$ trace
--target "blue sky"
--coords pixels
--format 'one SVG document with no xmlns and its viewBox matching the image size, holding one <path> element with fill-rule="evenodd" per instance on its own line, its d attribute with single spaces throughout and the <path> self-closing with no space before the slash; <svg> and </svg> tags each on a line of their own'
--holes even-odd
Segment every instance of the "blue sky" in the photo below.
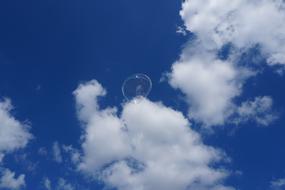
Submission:
<svg viewBox="0 0 285 190">
<path fill-rule="evenodd" d="M 144 190 L 165 189 L 162 184 L 170 177 L 160 171 L 169 147 L 176 146 L 187 152 L 182 158 L 169 155 L 169 160 L 164 162 L 174 164 L 175 168 L 183 166 L 184 170 L 165 170 L 171 172 L 184 173 L 171 178 L 169 188 L 180 190 L 189 189 L 226 190 L 230 189 L 253 190 L 285 189 L 284 112 L 284 85 L 285 25 L 283 21 L 285 14 L 283 1 L 266 0 L 259 2 L 236 0 L 229 6 L 222 0 L 202 3 L 198 0 L 180 1 L 147 0 L 143 1 L 100 1 L 94 0 L 80 1 L 76 0 L 64 1 L 27 1 L 11 0 L 0 3 L 0 129 L 0 159 L 0 189 L 51 189 L 55 190 L 90 189 L 102 189 L 106 188 L 124 190 L 139 188 Z M 135 73 L 145 73 L 152 79 L 153 88 L 148 98 L 136 104 L 126 102 L 121 92 L 121 86 L 125 78 Z M 145 168 L 136 175 L 127 174 L 123 184 L 116 178 L 124 173 L 122 168 L 134 170 L 142 164 Z M 142 134 L 146 140 L 140 145 L 131 143 L 139 141 L 137 134 Z M 157 160 L 150 156 L 151 149 L 156 150 Z M 200 137 L 192 144 L 187 142 L 196 135 Z M 125 132 L 116 131 L 121 127 L 129 130 L 126 138 Z M 117 107 L 117 112 L 108 111 L 108 107 Z M 211 181 L 203 180 L 210 176 L 217 177 Z M 181 123 L 185 129 L 185 135 L 180 131 Z M 154 175 L 152 169 L 158 167 L 158 174 Z M 128 150 L 128 146 L 135 146 L 136 150 Z M 149 182 L 148 176 L 158 180 Z M 11 173 L 16 173 L 12 178 L 6 178 Z M 146 158 L 141 158 L 141 152 L 145 152 Z M 173 140 L 186 138 L 185 142 Z M 131 160 L 135 160 L 134 166 L 130 166 Z M 191 160 L 196 164 L 186 164 Z M 111 170 L 114 174 L 105 174 Z M 107 92 L 104 97 L 103 88 Z M 203 172 L 195 170 L 203 168 Z M 191 175 L 199 177 L 191 179 Z"/>
</svg>

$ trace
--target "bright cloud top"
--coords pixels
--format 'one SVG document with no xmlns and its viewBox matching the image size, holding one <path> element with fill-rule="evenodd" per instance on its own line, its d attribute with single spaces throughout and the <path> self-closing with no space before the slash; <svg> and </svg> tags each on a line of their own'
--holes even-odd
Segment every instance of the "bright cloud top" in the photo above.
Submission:
<svg viewBox="0 0 285 190">
<path fill-rule="evenodd" d="M 116 108 L 111 108 L 101 109 L 98 103 L 99 96 L 103 96 L 107 93 L 97 81 L 93 80 L 85 84 L 80 85 L 74 93 L 76 100 L 78 110 L 78 114 L 84 129 L 83 142 L 82 144 L 83 152 L 79 166 L 80 170 L 103 180 L 107 185 L 123 190 L 130 190 L 134 189 L 147 190 L 165 189 L 164 190 L 206 189 L 227 190 L 232 188 L 222 185 L 223 179 L 227 177 L 228 173 L 227 171 L 213 167 L 212 164 L 217 163 L 227 157 L 222 152 L 209 146 L 204 145 L 198 133 L 192 130 L 188 121 L 181 113 L 165 106 L 161 103 L 155 103 L 145 99 L 139 99 L 135 102 L 129 102 L 123 105 L 122 115 L 119 118 Z"/>
<path fill-rule="evenodd" d="M 262 55 L 265 56 L 270 64 L 285 64 L 285 50 L 284 46 L 285 38 L 285 14 L 284 3 L 280 0 L 266 0 L 258 1 L 236 0 L 230 2 L 223 0 L 208 0 L 204 1 L 194 0 L 187 0 L 183 2 L 180 14 L 183 20 L 187 30 L 192 32 L 196 35 L 196 39 L 187 44 L 182 53 L 179 60 L 173 64 L 171 71 L 168 75 L 170 84 L 173 88 L 181 90 L 186 96 L 186 100 L 189 105 L 189 118 L 193 119 L 207 127 L 212 126 L 223 125 L 234 120 L 237 121 L 247 121 L 251 120 L 263 125 L 269 125 L 276 117 L 269 112 L 272 104 L 268 105 L 266 101 L 261 101 L 253 106 L 250 114 L 241 113 L 248 101 L 240 102 L 236 99 L 242 95 L 243 86 L 248 79 L 258 74 L 250 65 L 240 64 L 240 57 L 241 53 L 246 52 L 255 47 L 260 47 Z M 219 55 L 227 44 L 231 44 L 232 49 L 222 59 Z M 265 122 L 262 122 L 257 115 L 263 115 L 267 118 Z"/>
<path fill-rule="evenodd" d="M 183 8 L 180 13 L 188 30 L 193 32 L 198 35 L 199 39 L 208 47 L 219 49 L 224 45 L 228 43 L 232 44 L 237 48 L 241 50 L 247 49 L 257 45 L 261 47 L 262 52 L 267 58 L 269 64 L 285 64 L 285 49 L 284 45 L 285 41 L 285 5 L 283 0 L 234 0 L 229 2 L 226 0 L 208 0 L 204 1 L 194 0 L 186 0 L 183 4 Z"/>
<path fill-rule="evenodd" d="M 238 66 L 231 60 L 222 60 L 217 58 L 212 52 L 206 51 L 201 46 L 201 44 L 194 43 L 197 47 L 186 48 L 183 52 L 179 61 L 172 65 L 172 69 L 168 76 L 170 85 L 174 88 L 182 91 L 186 96 L 186 100 L 189 106 L 189 110 L 188 114 L 190 118 L 202 124 L 206 127 L 219 125 L 223 125 L 227 123 L 239 123 L 251 120 L 261 125 L 268 126 L 276 117 L 272 112 L 273 101 L 269 96 L 261 97 L 256 97 L 254 102 L 246 101 L 241 103 L 241 106 L 235 102 L 235 99 L 241 95 L 243 86 L 247 78 L 254 76 L 255 72 L 247 68 Z"/>
<path fill-rule="evenodd" d="M 172 71 L 169 76 L 171 86 L 184 92 L 187 97 L 186 99 L 190 105 L 189 110 L 189 117 L 203 123 L 207 126 L 224 124 L 226 119 L 234 112 L 236 106 L 233 102 L 233 98 L 240 95 L 242 86 L 245 79 L 252 75 L 250 71 L 237 67 L 229 61 L 225 61 L 217 59 L 210 53 L 203 53 L 203 49 L 198 48 L 200 53 L 195 50 L 186 50 L 183 52 L 180 60 L 172 66 Z"/>
</svg>

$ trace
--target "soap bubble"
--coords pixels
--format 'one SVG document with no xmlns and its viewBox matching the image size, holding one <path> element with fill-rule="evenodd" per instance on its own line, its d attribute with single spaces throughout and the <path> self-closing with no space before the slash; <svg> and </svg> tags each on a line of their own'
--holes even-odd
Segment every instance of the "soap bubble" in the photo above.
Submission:
<svg viewBox="0 0 285 190">
<path fill-rule="evenodd" d="M 143 74 L 134 74 L 126 79 L 123 84 L 122 87 L 122 92 L 124 96 L 127 100 L 131 100 L 135 98 L 143 97 L 147 97 L 147 96 L 150 92 L 152 87 L 152 83 L 150 78 L 147 75 Z"/>
</svg>

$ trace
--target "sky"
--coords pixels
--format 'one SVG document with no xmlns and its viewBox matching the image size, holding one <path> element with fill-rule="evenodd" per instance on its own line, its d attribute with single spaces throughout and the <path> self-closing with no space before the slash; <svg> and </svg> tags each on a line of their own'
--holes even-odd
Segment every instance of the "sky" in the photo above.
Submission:
<svg viewBox="0 0 285 190">
<path fill-rule="evenodd" d="M 157 0 L 132 1 L 120 0 L 100 1 L 96 0 L 42 1 L 31 0 L 27 1 L 12 0 L 0 2 L 0 189 L 7 190 L 106 190 L 241 190 L 285 190 L 285 128 L 284 91 L 285 73 L 285 4 L 283 0 L 191 0 L 179 1 Z M 136 73 L 144 73 L 152 79 L 152 89 L 148 97 L 128 100 L 123 96 L 121 89 L 124 79 Z"/>
</svg>

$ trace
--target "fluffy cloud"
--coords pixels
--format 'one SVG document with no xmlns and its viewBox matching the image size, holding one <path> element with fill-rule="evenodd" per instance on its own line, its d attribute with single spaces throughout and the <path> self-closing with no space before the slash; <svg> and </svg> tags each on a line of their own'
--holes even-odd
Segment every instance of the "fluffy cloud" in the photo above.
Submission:
<svg viewBox="0 0 285 190">
<path fill-rule="evenodd" d="M 9 153 L 21 148 L 24 148 L 32 137 L 28 130 L 29 130 L 29 126 L 17 120 L 12 116 L 10 112 L 13 108 L 9 99 L 5 99 L 4 101 L 0 101 L 0 163 L 2 162 L 4 157 L 6 153 Z M 7 169 L 2 169 L 1 167 L 2 171 L 0 177 L 0 188 L 18 189 L 23 186 L 25 186 L 25 175 L 21 175 L 17 178 L 15 177 L 15 173 Z"/>
<path fill-rule="evenodd" d="M 87 84 L 81 85 L 78 88 L 74 93 L 76 100 L 78 111 L 79 117 L 84 124 L 85 128 L 85 134 L 84 138 L 85 140 L 82 146 L 85 152 L 84 159 L 80 166 L 81 169 L 86 170 L 94 171 L 94 169 L 98 169 L 104 165 L 116 160 L 122 159 L 126 157 L 130 151 L 130 147 L 126 145 L 128 145 L 126 134 L 122 132 L 124 125 L 122 121 L 117 117 L 115 108 L 108 108 L 104 110 L 99 109 L 98 101 L 98 97 L 103 96 L 107 93 L 103 88 L 97 81 L 93 80 Z"/>
<path fill-rule="evenodd" d="M 183 4 L 180 14 L 183 19 L 188 30 L 195 33 L 205 46 L 216 49 L 220 49 L 225 44 L 230 43 L 240 50 L 245 50 L 254 46 L 259 45 L 263 54 L 267 59 L 269 64 L 285 64 L 285 48 L 283 44 L 285 43 L 285 5 L 283 0 L 232 0 L 230 3 L 226 0 L 207 0 L 203 1 L 197 0 L 186 0 Z"/>
<path fill-rule="evenodd" d="M 25 175 L 21 175 L 17 177 L 19 178 L 16 177 L 14 172 L 10 171 L 9 169 L 5 169 L 2 173 L 2 177 L 0 179 L 0 188 L 15 189 L 19 189 L 24 186 L 25 186 Z"/>
<path fill-rule="evenodd" d="M 215 125 L 222 125 L 229 116 L 232 115 L 235 110 L 234 98 L 241 94 L 241 88 L 245 80 L 246 79 L 254 74 L 253 72 L 247 69 L 236 66 L 229 60 L 220 60 L 211 52 L 205 51 L 201 45 L 202 44 L 195 44 L 196 48 L 189 48 L 185 49 L 181 56 L 180 60 L 175 63 L 172 67 L 172 71 L 169 75 L 169 81 L 172 87 L 179 89 L 186 95 L 186 99 L 189 105 L 189 117 L 208 126 Z"/>
<path fill-rule="evenodd" d="M 202 123 L 204 127 L 223 125 L 227 123 L 233 123 L 238 124 L 250 121 L 254 121 L 261 125 L 268 125 L 278 117 L 272 111 L 273 100 L 269 96 L 261 97 L 257 97 L 252 101 L 246 101 L 241 103 L 240 105 L 236 103 L 236 98 L 242 94 L 242 88 L 247 79 L 254 76 L 255 72 L 247 68 L 239 66 L 231 60 L 222 60 L 217 58 L 212 52 L 204 51 L 200 44 L 198 44 L 196 49 L 190 48 L 186 49 L 182 54 L 180 60 L 173 64 L 171 72 L 168 75 L 169 82 L 172 87 L 180 90 L 186 95 L 185 99 L 189 106 L 188 116 L 197 122 Z"/>
<path fill-rule="evenodd" d="M 235 116 L 240 116 L 234 121 L 242 121 L 255 120 L 258 124 L 268 125 L 273 119 L 273 115 L 268 113 L 268 109 L 257 108 L 259 104 L 255 102 L 256 106 L 250 105 L 248 100 L 243 103 L 238 103 L 237 99 L 242 93 L 242 88 L 247 79 L 259 73 L 250 66 L 240 62 L 242 53 L 249 51 L 253 48 L 259 47 L 260 52 L 267 60 L 271 64 L 285 64 L 285 49 L 283 45 L 285 41 L 285 5 L 283 0 L 263 0 L 259 1 L 235 0 L 229 2 L 225 0 L 208 0 L 204 1 L 194 0 L 185 0 L 182 5 L 182 9 L 180 13 L 187 30 L 192 32 L 196 35 L 196 39 L 186 45 L 178 61 L 173 64 L 171 71 L 168 75 L 170 85 L 175 88 L 180 90 L 185 94 L 187 103 L 189 104 L 189 118 L 193 119 L 207 127 L 211 126 L 222 125 L 228 122 Z M 232 49 L 222 59 L 220 54 L 229 43 Z M 264 115 L 268 116 L 265 120 L 256 115 Z M 244 113 L 245 106 L 247 110 L 251 109 L 251 113 Z M 261 113 L 262 110 L 267 113 Z"/>
<path fill-rule="evenodd" d="M 78 115 L 82 123 L 84 131 L 83 137 L 81 161 L 78 168 L 83 172 L 96 177 L 102 180 L 109 186 L 124 190 L 138 189 L 143 190 L 154 190 L 158 189 L 171 190 L 175 189 L 180 190 L 192 189 L 199 190 L 209 189 L 224 190 L 228 190 L 233 188 L 224 186 L 222 182 L 229 174 L 226 170 L 220 169 L 213 166 L 226 158 L 225 154 L 219 150 L 203 144 L 199 134 L 192 130 L 188 121 L 181 113 L 163 105 L 162 103 L 155 103 L 145 99 L 140 99 L 124 104 L 121 116 L 118 116 L 116 108 L 111 108 L 101 109 L 98 102 L 100 96 L 104 96 L 106 92 L 103 88 L 97 81 L 93 80 L 85 84 L 80 85 L 74 93 L 76 100 L 78 111 Z"/>
<path fill-rule="evenodd" d="M 28 132 L 29 126 L 20 122 L 13 117 L 10 113 L 11 109 L 13 108 L 9 99 L 5 99 L 4 101 L 0 102 L 0 124 L 1 122 L 0 129 L 0 153 L 3 152 L 9 152 L 25 147 L 30 139 L 32 138 L 32 135 Z"/>
</svg>

